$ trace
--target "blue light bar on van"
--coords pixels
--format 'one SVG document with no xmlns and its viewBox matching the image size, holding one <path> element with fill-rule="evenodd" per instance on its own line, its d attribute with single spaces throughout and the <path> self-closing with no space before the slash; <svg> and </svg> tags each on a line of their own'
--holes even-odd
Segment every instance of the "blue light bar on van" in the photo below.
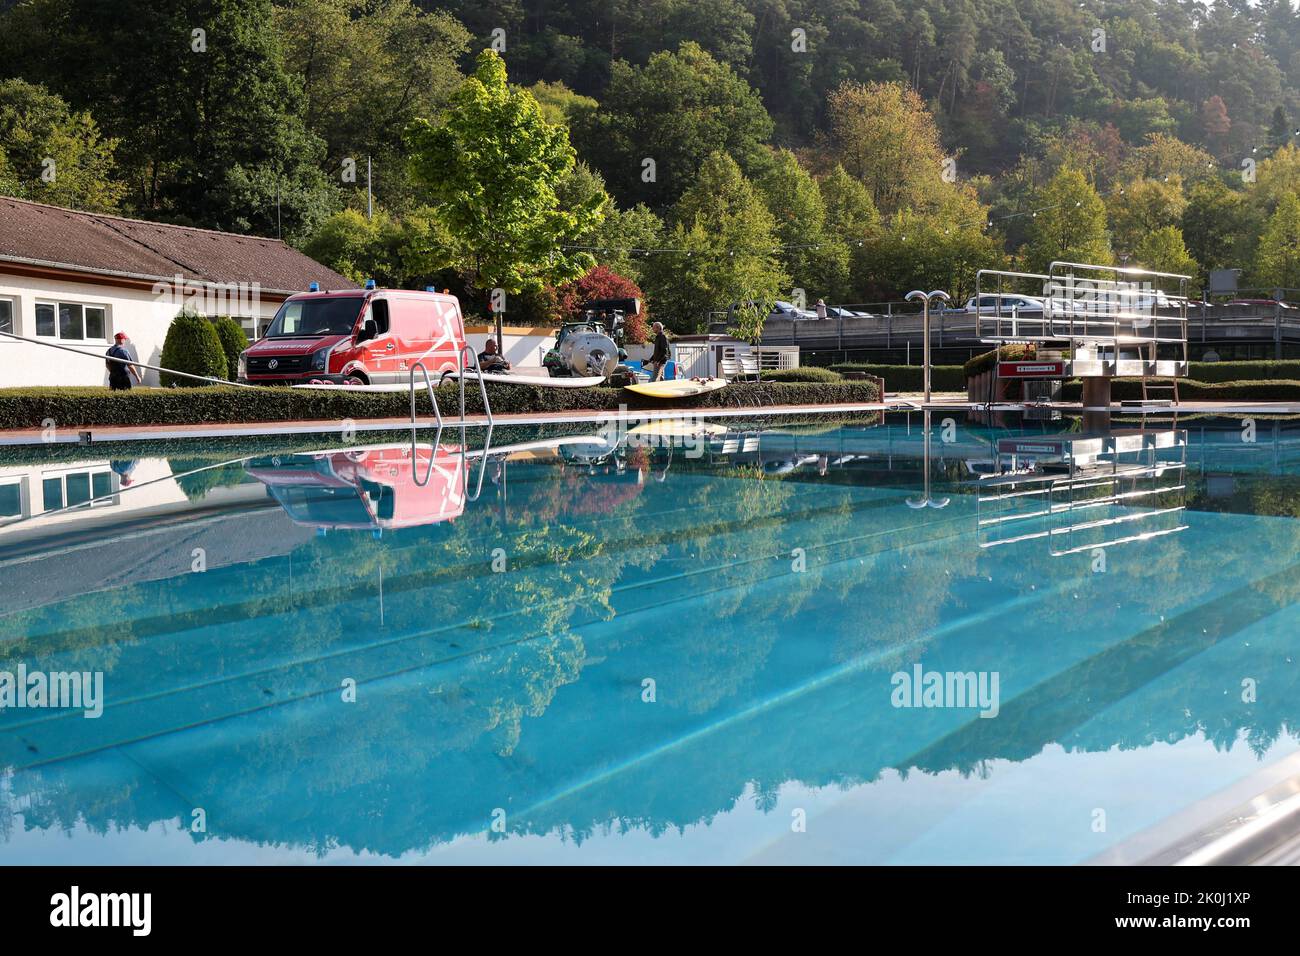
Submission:
<svg viewBox="0 0 1300 956">
<path fill-rule="evenodd" d="M 320 289 L 319 283 L 314 281 L 309 284 L 309 292 L 318 292 Z"/>
<path fill-rule="evenodd" d="M 425 287 L 425 291 L 431 293 L 435 292 L 435 287 L 431 285 Z"/>
<path fill-rule="evenodd" d="M 374 279 L 366 279 L 364 288 L 367 290 L 373 290 L 377 287 Z"/>
</svg>

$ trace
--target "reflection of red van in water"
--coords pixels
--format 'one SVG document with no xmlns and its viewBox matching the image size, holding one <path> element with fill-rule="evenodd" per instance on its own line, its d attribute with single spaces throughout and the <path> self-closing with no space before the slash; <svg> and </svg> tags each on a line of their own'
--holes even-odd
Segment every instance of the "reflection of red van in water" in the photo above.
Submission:
<svg viewBox="0 0 1300 956">
<path fill-rule="evenodd" d="M 349 291 L 296 294 L 284 302 L 263 336 L 240 356 L 238 376 L 241 381 L 268 384 L 290 384 L 317 381 L 359 384 L 387 384 L 407 382 L 412 365 L 421 360 L 435 385 L 444 372 L 456 370 L 459 350 L 465 344 L 463 321 L 457 298 L 447 294 L 394 290 Z"/>
<path fill-rule="evenodd" d="M 460 450 L 449 446 L 416 445 L 414 463 L 409 444 L 256 459 L 247 464 L 246 472 L 265 484 L 271 494 L 295 523 L 330 529 L 391 529 L 431 524 L 454 519 L 462 514 L 466 504 Z"/>
</svg>

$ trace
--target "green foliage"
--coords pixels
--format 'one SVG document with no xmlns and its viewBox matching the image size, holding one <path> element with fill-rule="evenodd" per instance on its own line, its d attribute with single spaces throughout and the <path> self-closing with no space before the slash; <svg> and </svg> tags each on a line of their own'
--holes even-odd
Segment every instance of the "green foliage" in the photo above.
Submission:
<svg viewBox="0 0 1300 956">
<path fill-rule="evenodd" d="M 775 220 L 777 240 L 782 247 L 781 264 L 794 287 L 805 289 L 807 301 L 824 298 L 834 301 L 844 296 L 848 283 L 850 256 L 847 242 L 828 227 L 826 206 L 819 184 L 800 164 L 792 152 L 782 149 L 755 184 Z"/>
<path fill-rule="evenodd" d="M 1147 233 L 1133 251 L 1133 264 L 1150 270 L 1187 275 L 1195 278 L 1200 271 L 1199 265 L 1188 253 L 1181 231 L 1172 224 Z M 1179 290 L 1176 282 L 1165 283 L 1172 292 Z"/>
<path fill-rule="evenodd" d="M 216 331 L 226 360 L 226 378 L 232 381 L 236 380 L 238 372 L 238 360 L 241 353 L 249 347 L 249 341 L 242 327 L 237 320 L 229 316 L 220 316 L 212 321 Z"/>
<path fill-rule="evenodd" d="M 923 389 L 923 368 L 918 365 L 898 365 L 863 363 L 845 363 L 830 366 L 837 373 L 861 372 L 882 378 L 891 392 L 917 392 Z M 965 392 L 967 375 L 963 366 L 931 366 L 931 385 L 934 392 Z"/>
<path fill-rule="evenodd" d="M 1293 288 L 1300 286 L 1300 197 L 1293 193 L 1286 193 L 1281 199 L 1261 235 L 1251 277 L 1252 284 L 1262 287 Z"/>
<path fill-rule="evenodd" d="M 416 202 L 405 162 L 404 134 L 407 126 L 419 117 L 433 115 L 443 108 L 462 79 L 457 62 L 469 45 L 469 33 L 447 12 L 424 12 L 411 0 L 296 0 L 276 7 L 274 25 L 283 42 L 285 67 L 302 82 L 301 114 L 307 126 L 325 141 L 324 165 L 333 181 L 355 196 L 351 202 L 364 203 L 367 157 L 372 161 L 374 193 L 389 209 L 407 211 Z"/>
<path fill-rule="evenodd" d="M 0 80 L 0 192 L 19 198 L 100 212 L 115 212 L 126 191 L 126 185 L 115 178 L 113 155 L 117 141 L 104 138 L 90 113 L 71 111 L 63 99 L 21 79 Z"/>
<path fill-rule="evenodd" d="M 1044 271 L 1055 260 L 1105 264 L 1111 262 L 1111 251 L 1108 237 L 1105 205 L 1095 190 L 1078 169 L 1062 168 L 1035 199 L 1035 208 L 1039 209 L 1030 226 L 1025 256 L 1031 271 Z"/>
<path fill-rule="evenodd" d="M 691 253 L 653 257 L 646 268 L 646 286 L 660 320 L 675 332 L 693 332 L 702 325 L 706 310 L 727 308 L 730 303 L 750 299 L 769 302 L 780 298 L 778 293 L 790 280 L 772 249 L 776 242 L 774 218 L 734 160 L 719 151 L 706 159 L 698 177 L 673 208 L 674 225 L 668 241 L 671 246 Z"/>
<path fill-rule="evenodd" d="M 411 271 L 409 259 L 418 259 L 421 264 L 432 265 L 439 257 L 432 247 L 440 243 L 418 231 L 420 219 L 414 214 L 409 230 L 382 209 L 376 209 L 373 218 L 367 219 L 363 213 L 353 209 L 345 209 L 328 217 L 302 247 L 304 253 L 359 284 L 372 277 L 383 287 L 403 287 Z M 430 244 L 427 260 L 405 254 L 408 242 L 426 242 Z"/>
<path fill-rule="evenodd" d="M 43 420 L 49 417 L 69 427 L 87 426 L 315 421 L 334 424 L 343 419 L 409 419 L 409 400 L 406 393 L 367 393 L 346 389 L 235 388 L 231 386 L 208 386 L 191 389 L 135 389 L 118 393 L 92 387 L 13 388 L 0 390 L 0 429 L 40 428 Z M 492 383 L 486 387 L 495 414 L 513 413 L 617 410 L 622 404 L 635 409 L 791 405 L 815 405 L 875 402 L 879 396 L 871 382 L 841 382 L 837 383 L 737 383 L 703 395 L 667 403 L 608 387 L 574 389 Z M 457 407 L 457 385 L 449 382 L 436 389 L 440 408 Z M 482 405 L 476 389 L 467 390 L 467 412 L 481 415 Z M 427 397 L 417 392 L 417 414 L 432 416 Z"/>
<path fill-rule="evenodd" d="M 697 43 L 686 41 L 675 52 L 656 52 L 643 67 L 616 60 L 599 109 L 582 110 L 574 116 L 574 135 L 586 158 L 600 169 L 618 197 L 626 206 L 641 202 L 659 211 L 674 203 L 693 182 L 705 159 L 720 149 L 752 174 L 764 159 L 763 145 L 774 129 L 758 94 L 726 64 L 719 62 Z M 643 162 L 647 158 L 655 162 L 652 180 Z"/>
<path fill-rule="evenodd" d="M 451 239 L 458 266 L 478 291 L 501 287 L 511 293 L 576 278 L 595 263 L 592 255 L 563 248 L 600 221 L 603 202 L 593 194 L 579 207 L 564 209 L 556 191 L 574 168 L 575 157 L 565 128 L 547 124 L 535 99 L 527 91 L 509 87 L 504 62 L 491 50 L 479 55 L 476 72 L 461 85 L 438 124 L 419 119 L 408 129 L 413 174 L 432 201 L 432 216 Z"/>
<path fill-rule="evenodd" d="M 221 379 L 228 378 L 226 356 L 221 339 L 214 324 L 204 317 L 196 313 L 185 311 L 178 314 L 169 325 L 159 363 L 161 367 L 195 375 Z M 159 375 L 162 386 L 200 387 L 203 383 L 194 379 L 163 372 Z"/>
<path fill-rule="evenodd" d="M 830 383 L 842 381 L 844 376 L 830 369 L 811 366 L 803 366 L 798 368 L 777 370 L 766 370 L 761 373 L 761 379 L 765 381 L 782 382 L 811 382 Z"/>
</svg>

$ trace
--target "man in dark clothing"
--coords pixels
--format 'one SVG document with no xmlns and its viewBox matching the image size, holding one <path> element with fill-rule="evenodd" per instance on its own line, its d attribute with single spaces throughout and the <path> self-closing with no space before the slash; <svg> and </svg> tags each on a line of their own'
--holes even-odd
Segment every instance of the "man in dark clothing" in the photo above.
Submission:
<svg viewBox="0 0 1300 956">
<path fill-rule="evenodd" d="M 652 328 L 655 333 L 654 348 L 649 364 L 653 366 L 652 381 L 662 381 L 665 368 L 670 356 L 670 349 L 668 340 L 661 322 L 654 322 Z"/>
<path fill-rule="evenodd" d="M 130 390 L 132 386 L 132 378 L 139 384 L 142 380 L 141 375 L 135 366 L 126 364 L 121 361 L 106 361 L 109 378 L 109 386 L 111 390 Z M 125 333 L 119 332 L 115 335 L 114 344 L 105 354 L 109 357 L 131 362 L 134 358 L 126 347 L 128 339 Z"/>
<path fill-rule="evenodd" d="M 511 364 L 501 355 L 495 338 L 489 337 L 486 343 L 484 351 L 478 354 L 478 363 L 481 371 L 489 373 L 505 373 L 511 369 Z"/>
</svg>

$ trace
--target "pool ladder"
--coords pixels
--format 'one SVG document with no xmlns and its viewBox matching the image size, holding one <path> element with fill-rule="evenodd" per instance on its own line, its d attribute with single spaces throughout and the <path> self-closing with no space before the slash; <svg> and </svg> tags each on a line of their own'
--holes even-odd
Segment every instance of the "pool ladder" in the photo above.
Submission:
<svg viewBox="0 0 1300 956">
<path fill-rule="evenodd" d="M 444 422 L 431 380 L 423 361 L 416 361 L 409 370 L 409 382 L 411 437 L 411 459 L 414 481 L 419 488 L 427 486 L 440 445 Z M 461 431 L 460 452 L 462 477 L 468 477 L 468 465 L 466 451 L 466 420 L 465 369 L 471 367 L 477 376 L 482 401 L 488 424 L 475 494 L 466 496 L 467 503 L 477 501 L 481 494 L 493 429 L 495 424 L 481 368 L 471 347 L 467 343 L 457 353 L 457 362 L 459 389 L 459 426 Z M 422 478 L 416 467 L 417 459 L 416 432 L 418 422 L 416 411 L 415 375 L 417 368 L 423 377 L 425 386 L 436 420 L 436 432 L 433 444 L 433 452 Z M 466 354 L 473 363 L 470 367 L 465 364 Z"/>
<path fill-rule="evenodd" d="M 471 347 L 466 343 L 457 353 L 457 376 L 459 384 L 459 423 L 463 429 L 466 423 L 466 407 L 465 372 L 467 368 L 472 369 L 477 377 L 482 402 L 489 427 L 494 426 L 494 420 L 482 370 Z M 417 426 L 415 378 L 417 369 L 423 377 L 425 388 L 435 415 L 437 428 L 442 428 L 443 420 L 432 383 L 427 369 L 422 360 L 418 360 L 410 367 L 408 383 L 410 402 L 410 418 L 412 427 Z M 467 354 L 473 364 L 467 365 L 464 360 Z"/>
</svg>

